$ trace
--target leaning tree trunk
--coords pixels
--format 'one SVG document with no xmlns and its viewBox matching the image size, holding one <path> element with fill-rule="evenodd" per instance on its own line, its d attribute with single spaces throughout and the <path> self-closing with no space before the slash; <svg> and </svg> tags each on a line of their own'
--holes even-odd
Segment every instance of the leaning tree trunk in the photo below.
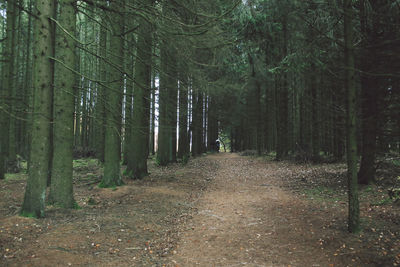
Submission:
<svg viewBox="0 0 400 267">
<path fill-rule="evenodd" d="M 49 151 L 50 129 L 52 85 L 52 65 L 50 59 L 52 52 L 52 41 L 50 20 L 53 10 L 53 0 L 37 1 L 36 9 L 37 11 L 35 19 L 34 31 L 34 60 L 33 77 L 34 99 L 34 105 L 32 129 L 32 138 L 30 156 L 30 163 L 29 174 L 23 203 L 21 213 L 22 216 L 31 216 L 39 218 L 44 216 L 47 177 L 49 169 Z"/>
</svg>

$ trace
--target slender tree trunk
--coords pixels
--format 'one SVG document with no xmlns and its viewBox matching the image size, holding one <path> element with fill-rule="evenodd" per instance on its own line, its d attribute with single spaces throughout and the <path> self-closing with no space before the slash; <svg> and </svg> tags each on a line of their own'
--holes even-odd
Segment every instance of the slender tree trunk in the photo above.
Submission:
<svg viewBox="0 0 400 267">
<path fill-rule="evenodd" d="M 2 107 L 0 114 L 1 123 L 0 150 L 0 179 L 4 179 L 4 175 L 7 170 L 8 163 L 15 159 L 15 140 L 12 140 L 13 144 L 10 144 L 10 126 L 15 121 L 11 117 L 13 100 L 12 99 L 12 93 L 14 89 L 14 52 L 16 31 L 15 30 L 16 19 L 15 0 L 11 0 L 7 2 L 6 25 L 6 36 L 5 43 L 3 47 L 3 59 L 4 63 L 2 69 L 1 94 L 0 103 Z M 13 159 L 9 157 L 10 155 L 14 158 Z M 13 150 L 13 153 L 9 150 Z"/>
<path fill-rule="evenodd" d="M 360 229 L 359 208 L 357 174 L 357 150 L 356 119 L 356 92 L 355 69 L 354 56 L 353 33 L 353 26 L 352 19 L 354 15 L 352 8 L 352 0 L 344 0 L 344 27 L 345 49 L 346 86 L 347 94 L 347 154 L 348 176 L 348 196 L 349 200 L 348 221 L 348 228 L 349 232 L 354 233 L 358 232 Z"/>
<path fill-rule="evenodd" d="M 73 126 L 74 100 L 75 73 L 65 68 L 63 64 L 68 67 L 74 69 L 76 65 L 75 42 L 58 27 L 56 38 L 56 55 L 55 72 L 54 117 L 55 121 L 54 126 L 54 143 L 52 173 L 52 179 L 49 198 L 50 203 L 55 204 L 64 208 L 73 208 L 75 203 L 73 195 L 73 141 L 74 137 Z M 59 2 L 59 10 L 58 21 L 70 35 L 75 35 L 76 15 L 76 0 L 63 0 Z"/>
<path fill-rule="evenodd" d="M 17 113 L 17 78 L 17 71 L 18 65 L 16 65 L 16 58 L 18 57 L 16 49 L 17 49 L 17 38 L 19 29 L 17 28 L 17 24 L 18 14 L 16 6 L 18 0 L 13 0 L 8 2 L 7 7 L 7 39 L 10 38 L 11 39 L 7 41 L 7 45 L 10 45 L 9 50 L 9 56 L 7 64 L 8 64 L 8 76 L 7 87 L 6 87 L 9 91 L 9 107 L 8 109 L 10 113 L 9 120 L 8 131 L 9 129 L 8 138 L 8 151 L 7 168 L 9 172 L 13 172 L 15 173 L 19 171 L 17 159 L 16 119 Z"/>
<path fill-rule="evenodd" d="M 23 203 L 21 213 L 24 216 L 31 216 L 39 218 L 44 216 L 46 189 L 49 167 L 49 149 L 50 129 L 51 107 L 52 83 L 52 65 L 49 58 L 52 54 L 52 48 L 51 27 L 49 18 L 52 16 L 53 8 L 53 0 L 43 0 L 36 3 L 35 33 L 34 50 L 33 86 L 35 91 L 34 102 L 34 110 L 32 130 L 32 141 L 31 145 L 29 174 Z"/>
<path fill-rule="evenodd" d="M 279 113 L 277 117 L 277 129 L 278 133 L 277 138 L 276 159 L 280 160 L 286 157 L 288 153 L 288 83 L 287 79 L 288 79 L 286 72 L 281 75 L 281 81 L 277 82 L 279 83 L 277 94 L 278 99 Z M 284 15 L 282 23 L 283 29 L 283 38 L 282 55 L 282 59 L 286 58 L 288 49 L 288 16 Z"/>
<path fill-rule="evenodd" d="M 187 76 L 183 73 L 181 77 L 179 92 L 179 134 L 178 149 L 178 153 L 177 157 L 183 160 L 184 162 L 188 160 L 189 154 L 188 132 L 187 128 L 188 114 L 188 81 Z"/>
<path fill-rule="evenodd" d="M 150 143 L 150 153 L 153 155 L 155 155 L 155 122 L 156 118 L 155 114 L 156 108 L 155 109 L 156 101 L 156 82 L 155 84 L 156 78 L 156 74 L 153 70 L 152 84 L 152 88 L 151 99 L 152 100 L 151 105 L 151 124 Z"/>
<path fill-rule="evenodd" d="M 106 102 L 105 98 L 106 92 L 104 91 L 108 89 L 106 89 L 103 84 L 99 84 L 98 89 L 98 94 L 96 106 L 97 114 L 95 119 L 97 127 L 96 136 L 96 157 L 101 161 L 99 162 L 104 162 L 104 146 L 105 142 L 106 112 L 105 108 Z M 99 53 L 100 57 L 99 62 L 100 66 L 99 67 L 100 80 L 103 81 L 107 80 L 107 73 L 106 69 L 105 60 L 107 56 L 106 52 L 107 50 L 107 32 L 104 26 L 100 26 L 100 30 Z M 105 23 L 104 20 L 101 22 Z"/>
<path fill-rule="evenodd" d="M 167 84 L 166 77 L 168 70 L 168 53 L 167 49 L 164 45 L 161 49 L 161 70 L 160 74 L 159 97 L 159 117 L 158 140 L 157 162 L 162 166 L 168 165 L 169 159 L 169 149 L 170 137 L 169 130 L 169 118 L 168 114 L 169 108 L 168 109 L 169 104 L 168 102 L 169 98 L 169 94 Z"/>
</svg>

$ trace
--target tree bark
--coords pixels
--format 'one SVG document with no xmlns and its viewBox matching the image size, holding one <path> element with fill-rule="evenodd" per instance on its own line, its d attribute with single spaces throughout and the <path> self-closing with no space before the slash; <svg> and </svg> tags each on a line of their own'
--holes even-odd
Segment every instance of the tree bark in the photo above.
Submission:
<svg viewBox="0 0 400 267">
<path fill-rule="evenodd" d="M 122 181 L 120 171 L 120 163 L 121 141 L 120 134 L 122 107 L 122 100 L 124 81 L 124 77 L 122 72 L 123 68 L 123 40 L 121 34 L 123 30 L 124 21 L 122 16 L 118 14 L 111 14 L 111 21 L 113 28 L 113 30 L 110 42 L 110 48 L 113 52 L 110 56 L 110 60 L 114 66 L 109 70 L 110 82 L 109 84 L 111 88 L 107 90 L 106 104 L 107 102 L 106 113 L 105 146 L 105 151 L 104 174 L 100 186 L 103 187 L 112 187 L 122 185 Z M 116 1 L 110 1 L 110 9 L 120 11 L 124 10 L 122 5 Z"/>
<path fill-rule="evenodd" d="M 345 50 L 346 85 L 347 97 L 347 145 L 348 187 L 348 197 L 349 201 L 348 206 L 348 228 L 349 232 L 354 233 L 358 232 L 360 229 L 359 206 L 358 194 L 357 171 L 357 150 L 356 119 L 356 92 L 355 67 L 353 38 L 354 32 L 352 18 L 354 14 L 352 10 L 352 0 L 344 0 L 343 4 L 344 10 L 344 28 Z"/>
<path fill-rule="evenodd" d="M 134 179 L 141 179 L 148 174 L 147 163 L 148 154 L 149 150 L 150 116 L 151 78 L 152 46 L 152 25 L 149 24 L 147 20 L 140 18 L 139 21 L 138 45 L 137 60 L 135 68 L 135 86 L 133 104 L 133 123 L 131 139 L 128 150 L 130 154 L 128 159 L 126 172 L 128 176 Z M 147 9 L 151 7 L 153 0 L 147 0 L 143 8 Z"/>
<path fill-rule="evenodd" d="M 34 111 L 32 129 L 32 141 L 31 145 L 29 174 L 21 211 L 21 216 L 31 216 L 39 218 L 44 216 L 47 179 L 49 168 L 49 150 L 50 128 L 52 85 L 52 65 L 49 58 L 52 54 L 52 44 L 51 27 L 49 18 L 52 16 L 53 8 L 53 0 L 43 0 L 36 3 L 36 15 L 34 29 L 34 51 L 33 86 L 35 91 L 34 100 Z"/>
<path fill-rule="evenodd" d="M 56 59 L 60 61 L 55 63 L 54 111 L 54 143 L 52 173 L 52 179 L 50 189 L 49 202 L 58 206 L 65 208 L 73 208 L 75 204 L 73 193 L 73 141 L 74 137 L 73 126 L 74 100 L 75 73 L 65 68 L 62 64 L 72 69 L 76 67 L 75 41 L 71 39 L 68 35 L 58 28 L 56 32 L 56 46 L 55 55 Z M 59 3 L 59 10 L 58 21 L 68 33 L 75 36 L 76 14 L 76 0 L 61 0 Z"/>
</svg>

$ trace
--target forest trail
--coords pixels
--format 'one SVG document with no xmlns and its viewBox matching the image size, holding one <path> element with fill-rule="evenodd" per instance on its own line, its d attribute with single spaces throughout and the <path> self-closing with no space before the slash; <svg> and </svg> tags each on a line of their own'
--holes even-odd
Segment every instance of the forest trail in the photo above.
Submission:
<svg viewBox="0 0 400 267">
<path fill-rule="evenodd" d="M 15 174 L 0 182 L 0 266 L 91 266 L 152 266 L 156 267 L 217 266 L 300 266 L 400 266 L 400 206 L 389 204 L 381 204 L 387 193 L 378 187 L 363 190 L 360 195 L 364 230 L 358 235 L 348 234 L 346 227 L 347 208 L 345 179 L 346 171 L 345 164 L 296 164 L 289 162 L 280 162 L 228 153 L 217 153 L 191 159 L 186 165 L 174 164 L 163 167 L 156 166 L 154 159 L 148 161 L 151 174 L 143 180 L 132 180 L 124 177 L 124 186 L 113 188 L 99 188 L 97 184 L 103 168 L 93 159 L 79 159 L 74 162 L 74 196 L 80 208 L 75 210 L 66 210 L 51 206 L 47 206 L 45 219 L 26 218 L 18 216 L 26 183 L 26 174 Z"/>
<path fill-rule="evenodd" d="M 172 262 L 180 266 L 329 266 L 332 262 L 333 254 L 328 256 L 320 246 L 317 232 L 324 226 L 316 225 L 318 218 L 307 216 L 306 209 L 312 209 L 298 197 L 281 188 L 281 177 L 286 174 L 281 163 L 270 162 L 266 163 L 255 159 L 241 157 L 236 154 L 221 153 L 209 156 L 208 160 L 215 160 L 218 164 L 218 168 L 207 190 L 199 200 L 197 207 L 197 212 L 184 232 L 180 233 L 181 239 Z"/>
</svg>

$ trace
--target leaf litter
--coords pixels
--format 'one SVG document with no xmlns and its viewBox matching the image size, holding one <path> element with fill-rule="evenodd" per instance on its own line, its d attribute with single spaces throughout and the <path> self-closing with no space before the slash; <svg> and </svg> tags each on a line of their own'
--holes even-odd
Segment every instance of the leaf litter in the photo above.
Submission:
<svg viewBox="0 0 400 267">
<path fill-rule="evenodd" d="M 98 188 L 94 182 L 99 181 L 102 171 L 98 164 L 80 162 L 74 173 L 75 197 L 81 209 L 77 210 L 65 210 L 49 206 L 45 220 L 17 217 L 22 201 L 25 183 L 24 179 L 0 181 L 0 246 L 0 266 L 212 266 L 400 266 L 399 220 L 399 206 L 389 202 L 380 203 L 386 194 L 386 187 L 380 184 L 361 189 L 361 213 L 364 230 L 360 234 L 351 235 L 346 232 L 346 188 L 344 164 L 324 164 L 312 165 L 268 161 L 251 157 L 241 157 L 236 154 L 220 153 L 192 160 L 186 165 L 175 164 L 161 168 L 149 161 L 151 175 L 140 181 L 125 180 L 125 185 L 114 190 Z"/>
</svg>

